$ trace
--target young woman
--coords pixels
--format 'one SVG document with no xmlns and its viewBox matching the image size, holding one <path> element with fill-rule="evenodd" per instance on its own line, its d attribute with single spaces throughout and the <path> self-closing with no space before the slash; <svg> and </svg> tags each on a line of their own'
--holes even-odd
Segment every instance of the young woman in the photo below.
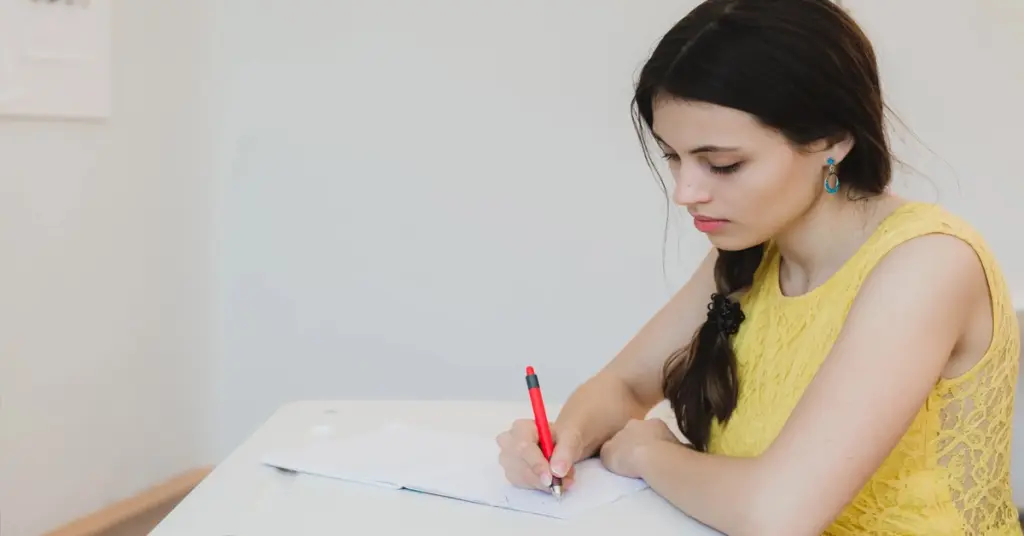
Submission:
<svg viewBox="0 0 1024 536">
<path fill-rule="evenodd" d="M 506 477 L 517 486 L 547 488 L 555 475 L 571 495 L 573 462 L 597 455 L 611 472 L 644 479 L 657 492 L 688 515 L 729 535 L 1021 535 L 1009 482 L 1011 426 L 1021 342 L 1005 280 L 985 242 L 968 224 L 934 205 L 905 201 L 888 193 L 892 160 L 886 137 L 876 61 L 872 47 L 854 21 L 830 0 L 707 0 L 666 33 L 639 76 L 634 103 L 642 141 L 648 132 L 666 157 L 674 179 L 673 200 L 688 211 L 714 247 L 692 277 L 609 364 L 574 392 L 552 425 L 557 447 L 549 462 L 541 455 L 533 422 L 524 418 L 498 437 Z M 652 406 L 667 398 L 688 444 L 680 443 L 660 419 L 644 420 Z"/>
</svg>

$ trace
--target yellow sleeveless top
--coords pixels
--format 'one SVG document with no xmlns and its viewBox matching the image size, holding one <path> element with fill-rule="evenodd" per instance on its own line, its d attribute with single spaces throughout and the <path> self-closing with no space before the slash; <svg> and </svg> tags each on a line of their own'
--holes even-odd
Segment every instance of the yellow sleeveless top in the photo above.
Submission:
<svg viewBox="0 0 1024 536">
<path fill-rule="evenodd" d="M 939 380 L 905 435 L 865 486 L 825 533 L 829 535 L 1022 535 L 1016 509 L 1012 501 L 1010 481 L 1011 428 L 1020 352 L 1020 334 L 1007 285 L 988 246 L 968 224 L 937 206 L 923 203 L 907 203 L 888 216 L 860 249 L 826 283 L 801 296 L 785 297 L 779 287 L 779 252 L 769 242 L 751 288 L 740 300 L 746 317 L 733 341 L 738 363 L 739 395 L 737 408 L 726 426 L 713 422 L 708 451 L 731 456 L 756 456 L 768 447 L 780 431 L 834 343 L 858 290 L 874 266 L 894 247 L 914 237 L 934 233 L 954 235 L 974 247 L 988 278 L 993 309 L 993 336 L 990 347 L 980 361 L 960 377 Z"/>
</svg>

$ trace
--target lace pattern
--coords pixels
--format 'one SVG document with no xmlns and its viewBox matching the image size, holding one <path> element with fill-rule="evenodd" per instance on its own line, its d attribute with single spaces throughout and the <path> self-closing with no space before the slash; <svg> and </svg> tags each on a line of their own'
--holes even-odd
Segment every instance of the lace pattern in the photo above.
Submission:
<svg viewBox="0 0 1024 536">
<path fill-rule="evenodd" d="M 980 236 L 965 222 L 934 205 L 909 202 L 887 218 L 859 251 L 826 283 L 801 296 L 785 297 L 778 288 L 779 255 L 769 243 L 751 289 L 741 301 L 747 318 L 734 339 L 740 380 L 739 405 L 727 426 L 713 425 L 709 451 L 736 456 L 756 456 L 773 441 L 834 344 L 858 289 L 877 262 L 900 243 L 923 234 L 942 233 L 957 236 L 975 248 L 988 278 L 993 310 L 993 340 L 987 352 L 977 364 L 959 377 L 939 381 L 900 442 L 826 533 L 833 536 L 862 535 L 1022 535 L 1010 489 L 1010 447 L 1013 412 L 1020 353 L 1019 329 L 1006 285 L 993 256 Z"/>
</svg>

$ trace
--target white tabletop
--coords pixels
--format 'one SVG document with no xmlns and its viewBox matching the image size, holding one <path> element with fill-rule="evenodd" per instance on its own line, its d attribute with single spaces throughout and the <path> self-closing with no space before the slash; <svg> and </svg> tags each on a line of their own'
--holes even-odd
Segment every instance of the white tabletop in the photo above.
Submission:
<svg viewBox="0 0 1024 536">
<path fill-rule="evenodd" d="M 606 533 L 687 536 L 719 534 L 685 515 L 650 490 L 642 491 L 574 519 L 560 520 L 402 490 L 394 490 L 308 475 L 286 473 L 260 463 L 263 455 L 269 451 L 308 443 L 311 436 L 340 436 L 365 432 L 395 419 L 455 431 L 463 431 L 494 436 L 530 408 L 523 404 L 471 401 L 318 401 L 292 403 L 283 407 L 222 463 L 151 532 L 151 536 L 289 536 L 354 534 L 457 535 L 589 535 Z M 557 412 L 557 406 L 550 406 L 549 415 Z"/>
</svg>

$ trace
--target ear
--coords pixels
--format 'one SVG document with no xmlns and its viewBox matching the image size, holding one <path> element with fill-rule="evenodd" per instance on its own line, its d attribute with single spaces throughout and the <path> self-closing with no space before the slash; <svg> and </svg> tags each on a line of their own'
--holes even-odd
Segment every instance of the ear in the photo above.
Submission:
<svg viewBox="0 0 1024 536">
<path fill-rule="evenodd" d="M 829 157 L 834 158 L 837 164 L 841 163 L 852 149 L 854 145 L 854 140 L 852 135 L 846 133 L 832 137 L 820 139 L 805 146 L 807 153 L 820 159 L 824 163 Z"/>
<path fill-rule="evenodd" d="M 824 151 L 826 154 L 826 158 L 830 157 L 835 159 L 837 164 L 841 164 L 842 162 L 853 148 L 855 143 L 853 136 L 846 133 L 843 137 L 828 144 Z"/>
</svg>

